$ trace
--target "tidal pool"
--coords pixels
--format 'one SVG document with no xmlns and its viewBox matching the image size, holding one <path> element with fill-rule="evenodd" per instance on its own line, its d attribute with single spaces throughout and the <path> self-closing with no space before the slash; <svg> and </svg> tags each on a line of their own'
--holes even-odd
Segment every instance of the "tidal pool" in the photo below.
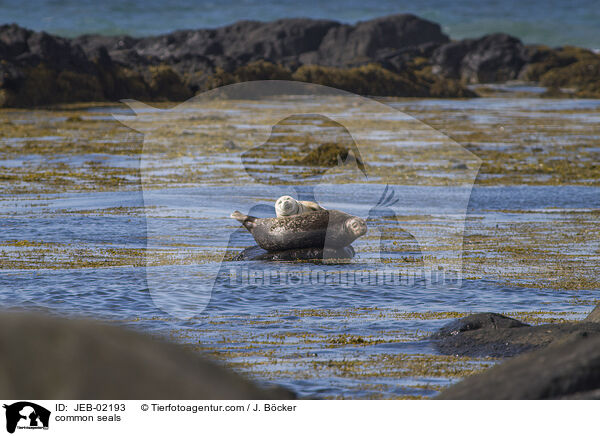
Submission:
<svg viewBox="0 0 600 436">
<path fill-rule="evenodd" d="M 254 156 L 240 172 L 239 155 L 252 146 L 247 136 L 257 125 L 247 122 L 258 109 L 277 110 L 278 104 L 241 102 L 235 111 L 213 116 L 185 110 L 185 120 L 165 130 L 148 145 L 142 135 L 111 119 L 112 113 L 129 113 L 122 106 L 70 107 L 34 111 L 4 110 L 0 144 L 0 308 L 44 310 L 64 316 L 91 316 L 161 335 L 204 353 L 263 383 L 279 383 L 303 395 L 321 398 L 427 398 L 462 377 L 494 364 L 496 360 L 440 356 L 427 336 L 452 318 L 479 311 L 498 311 L 534 323 L 582 319 L 598 301 L 600 270 L 600 210 L 599 127 L 592 122 L 600 115 L 600 100 L 479 99 L 475 100 L 398 100 L 387 102 L 410 115 L 436 129 L 415 129 L 401 141 L 385 128 L 372 131 L 371 142 L 360 150 L 369 178 L 341 173 L 300 173 L 310 186 L 298 183 L 298 165 L 282 165 L 270 155 Z M 369 218 L 369 233 L 354 244 L 357 255 L 350 263 L 306 264 L 230 261 L 230 255 L 253 243 L 251 236 L 227 215 L 236 209 L 267 217 L 278 194 L 315 197 L 327 206 Z M 467 184 L 469 167 L 437 147 L 448 137 L 482 161 L 473 189 Z M 463 281 L 432 287 L 421 273 L 428 264 L 445 269 L 460 266 Z M 401 281 L 371 283 L 363 277 L 380 269 L 401 272 Z M 376 205 L 387 185 L 399 203 L 384 209 Z M 279 179 L 261 187 L 248 176 Z M 284 129 L 276 138 L 282 144 L 295 141 Z M 208 295 L 198 286 L 218 278 Z M 339 275 L 351 273 L 351 280 L 340 283 Z M 398 183 L 385 183 L 387 175 L 394 174 Z M 332 280 L 308 280 L 312 273 Z M 232 112 L 238 117 L 234 126 L 228 119 Z M 164 147 L 176 138 L 178 147 Z M 404 150 L 399 161 L 396 147 Z M 158 111 L 146 110 L 153 118 Z"/>
</svg>

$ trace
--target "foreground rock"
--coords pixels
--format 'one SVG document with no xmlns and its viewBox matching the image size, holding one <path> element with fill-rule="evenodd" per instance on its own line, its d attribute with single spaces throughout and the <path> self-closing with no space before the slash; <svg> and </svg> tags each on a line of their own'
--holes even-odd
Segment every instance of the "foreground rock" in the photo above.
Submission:
<svg viewBox="0 0 600 436">
<path fill-rule="evenodd" d="M 592 322 L 577 322 L 531 326 L 514 319 L 493 313 L 482 313 L 468 316 L 452 322 L 431 337 L 437 349 L 443 354 L 478 357 L 511 357 L 525 352 L 543 348 L 556 341 L 562 340 L 575 334 L 595 335 L 600 333 L 600 323 Z"/>
<path fill-rule="evenodd" d="M 282 388 L 268 389 L 260 388 L 250 381 L 179 346 L 121 328 L 101 324 L 93 321 L 57 319 L 36 314 L 2 313 L 0 321 L 0 397 L 7 398 L 62 399 L 92 399 L 97 400 L 120 399 L 294 399 L 294 394 Z"/>
<path fill-rule="evenodd" d="M 593 322 L 600 323 L 600 304 L 598 304 L 595 308 L 584 320 L 586 322 Z"/>
<path fill-rule="evenodd" d="M 568 338 L 558 341 L 544 349 L 526 354 L 509 360 L 482 373 L 470 377 L 452 386 L 440 394 L 436 399 L 510 399 L 527 400 L 550 399 L 600 399 L 600 334 L 575 333 Z"/>
</svg>

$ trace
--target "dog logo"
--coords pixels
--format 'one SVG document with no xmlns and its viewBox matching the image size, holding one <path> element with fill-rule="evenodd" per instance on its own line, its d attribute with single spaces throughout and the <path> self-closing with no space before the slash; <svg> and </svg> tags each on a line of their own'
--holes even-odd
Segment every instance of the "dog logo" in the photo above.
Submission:
<svg viewBox="0 0 600 436">
<path fill-rule="evenodd" d="M 4 405 L 6 416 L 6 428 L 9 433 L 14 433 L 16 429 L 48 429 L 50 416 L 51 412 L 45 408 L 35 403 L 25 401 L 21 401 L 8 405 Z"/>
</svg>

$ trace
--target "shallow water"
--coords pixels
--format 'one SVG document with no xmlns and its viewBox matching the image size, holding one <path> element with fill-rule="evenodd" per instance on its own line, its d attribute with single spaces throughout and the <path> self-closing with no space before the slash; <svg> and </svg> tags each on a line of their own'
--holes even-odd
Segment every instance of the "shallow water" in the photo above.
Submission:
<svg viewBox="0 0 600 436">
<path fill-rule="evenodd" d="M 0 246 L 3 263 L 0 272 L 0 307 L 48 311 L 65 316 L 84 315 L 121 323 L 189 345 L 261 381 L 283 384 L 304 396 L 354 398 L 431 397 L 445 385 L 496 361 L 439 356 L 426 336 L 451 319 L 470 312 L 489 311 L 508 313 L 534 323 L 584 318 L 598 298 L 598 288 L 594 285 L 553 283 L 551 278 L 569 276 L 562 268 L 567 263 L 584 274 L 596 274 L 600 247 L 597 231 L 600 189 L 597 185 L 475 185 L 470 197 L 463 186 L 391 185 L 399 202 L 393 209 L 396 220 L 390 219 L 390 209 L 373 207 L 385 187 L 375 178 L 366 183 L 323 183 L 310 189 L 292 184 L 263 186 L 240 184 L 175 185 L 169 189 L 140 190 L 139 180 L 129 173 L 137 190 L 100 189 L 77 192 L 35 190 L 23 195 L 8 190 L 0 198 Z M 227 261 L 226 248 L 232 253 L 253 244 L 252 237 L 227 215 L 236 209 L 262 216 L 273 215 L 273 201 L 281 194 L 314 195 L 324 205 L 369 218 L 370 233 L 353 244 L 358 254 L 350 263 L 308 264 Z M 461 114 L 484 116 L 491 125 L 501 120 L 508 127 L 519 123 L 521 111 L 557 119 L 563 115 L 547 101 L 478 100 L 468 101 L 406 101 L 393 104 L 411 113 L 427 115 L 448 111 L 450 121 Z M 123 142 L 104 137 L 106 148 L 102 153 L 63 153 L 58 160 L 78 168 L 102 159 L 109 168 L 132 169 L 140 159 L 110 150 Z M 424 261 L 439 267 L 458 253 L 465 270 L 461 281 L 431 282 L 421 275 Z M 5 171 L 43 164 L 49 155 L 23 155 L 9 147 L 0 165 Z M 559 110 L 592 111 L 568 122 L 576 127 L 597 113 L 599 101 L 565 101 Z M 164 177 L 186 166 L 191 157 L 183 155 L 152 162 Z M 227 152 L 213 155 L 209 168 L 233 167 Z M 395 281 L 371 281 L 381 269 L 402 273 Z M 448 236 L 461 231 L 464 223 L 464 246 L 450 245 Z M 383 243 L 375 231 L 390 228 L 394 237 Z M 414 137 L 414 147 L 430 148 L 432 142 Z M 465 128 L 475 128 L 482 120 L 469 118 Z M 38 135 L 26 142 L 55 141 Z M 460 220 L 465 198 L 466 222 Z M 387 136 L 376 132 L 377 139 L 386 142 Z M 511 147 L 510 141 L 497 140 L 502 146 Z M 78 130 L 81 138 L 93 134 Z M 548 135 L 565 137 L 553 130 Z M 202 287 L 210 281 L 209 293 Z"/>
<path fill-rule="evenodd" d="M 512 286 L 493 279 L 465 279 L 458 288 L 430 288 L 425 282 L 345 285 L 308 282 L 300 277 L 308 271 L 363 270 L 370 253 L 361 253 L 361 244 L 355 244 L 358 254 L 351 266 L 277 264 L 251 261 L 250 273 L 277 273 L 278 280 L 266 280 L 260 275 L 243 282 L 225 280 L 213 289 L 209 305 L 205 308 L 191 297 L 187 309 L 195 316 L 181 321 L 157 307 L 147 286 L 145 267 L 89 267 L 53 270 L 3 270 L 0 274 L 0 306 L 50 311 L 64 316 L 83 315 L 124 323 L 146 332 L 155 332 L 187 344 L 200 344 L 200 350 L 217 353 L 231 364 L 238 363 L 258 379 L 284 384 L 302 395 L 353 398 L 360 397 L 429 396 L 454 378 L 448 374 L 387 374 L 362 376 L 359 371 L 331 371 L 330 362 L 352 361 L 378 367 L 382 355 L 404 356 L 405 361 L 437 353 L 425 336 L 448 321 L 447 312 L 463 313 L 484 311 L 525 313 L 539 311 L 566 319 L 581 319 L 591 308 L 579 301 L 597 299 L 597 290 L 562 291 Z M 63 194 L 31 201 L 14 197 L 3 201 L 2 239 L 35 241 L 89 248 L 100 247 L 140 249 L 145 246 L 146 218 L 127 214 L 107 216 L 82 215 L 74 212 L 81 210 L 143 206 L 141 193 L 112 192 L 93 194 Z M 599 188 L 579 187 L 483 187 L 473 190 L 468 214 L 481 217 L 491 228 L 496 223 L 522 222 L 524 214 L 500 212 L 508 206 L 517 211 L 537 211 L 526 215 L 526 220 L 558 220 L 560 210 L 583 210 L 600 207 Z M 157 214 L 150 210 L 154 220 L 162 221 L 164 231 L 190 243 L 198 242 L 180 230 L 192 227 L 197 216 L 183 208 Z M 178 308 L 196 283 L 190 279 L 187 284 L 177 269 L 166 284 L 170 290 L 179 280 L 178 293 L 169 294 Z M 233 206 L 229 200 L 202 211 L 205 216 L 218 217 L 214 228 L 231 224 L 221 216 Z M 249 266 L 242 262 L 210 263 L 202 265 L 210 270 L 238 268 L 239 280 Z M 460 364 L 476 368 L 477 360 L 449 364 L 454 369 Z M 241 245 L 252 245 L 248 234 L 242 233 Z M 223 188 L 221 197 L 231 199 L 231 191 Z M 441 314 L 421 319 L 419 314 L 432 312 Z M 342 184 L 342 192 L 350 192 L 354 187 Z M 177 214 L 180 218 L 155 218 Z M 210 240 L 201 243 L 210 246 Z"/>
</svg>

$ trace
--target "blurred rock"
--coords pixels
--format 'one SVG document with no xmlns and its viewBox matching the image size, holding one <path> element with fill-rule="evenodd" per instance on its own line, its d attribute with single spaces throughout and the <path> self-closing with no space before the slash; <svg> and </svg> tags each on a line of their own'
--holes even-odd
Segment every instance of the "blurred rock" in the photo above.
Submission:
<svg viewBox="0 0 600 436">
<path fill-rule="evenodd" d="M 366 62 L 381 61 L 408 50 L 422 47 L 426 45 L 439 45 L 449 41 L 448 35 L 443 34 L 439 25 L 409 14 L 399 14 L 356 23 L 356 25 L 342 25 L 332 26 L 322 40 L 315 54 L 305 53 L 302 60 L 304 64 L 313 64 L 327 66 L 343 67 L 361 65 Z"/>
<path fill-rule="evenodd" d="M 466 399 L 473 400 L 482 399 L 495 400 L 502 399 L 525 400 L 554 399 L 600 399 L 600 334 L 576 333 L 543 349 L 516 357 L 480 373 L 467 378 L 442 392 L 436 399 Z"/>
<path fill-rule="evenodd" d="M 205 359 L 197 353 L 187 350 L 182 346 L 122 328 L 88 320 L 71 320 L 54 318 L 38 314 L 3 312 L 0 321 L 0 397 L 11 398 L 108 400 L 109 399 L 291 399 L 295 397 L 293 393 L 283 388 L 264 389 L 237 374 Z"/>
<path fill-rule="evenodd" d="M 491 34 L 478 39 L 467 39 L 460 41 L 454 41 L 443 45 L 435 50 L 432 55 L 431 61 L 434 66 L 434 71 L 442 74 L 447 77 L 458 79 L 468 83 L 486 83 L 503 82 L 517 78 L 521 70 L 528 60 L 527 51 L 519 39 L 503 34 Z"/>
<path fill-rule="evenodd" d="M 594 309 L 584 320 L 586 322 L 593 322 L 600 323 L 600 304 L 598 304 Z"/>
</svg>

